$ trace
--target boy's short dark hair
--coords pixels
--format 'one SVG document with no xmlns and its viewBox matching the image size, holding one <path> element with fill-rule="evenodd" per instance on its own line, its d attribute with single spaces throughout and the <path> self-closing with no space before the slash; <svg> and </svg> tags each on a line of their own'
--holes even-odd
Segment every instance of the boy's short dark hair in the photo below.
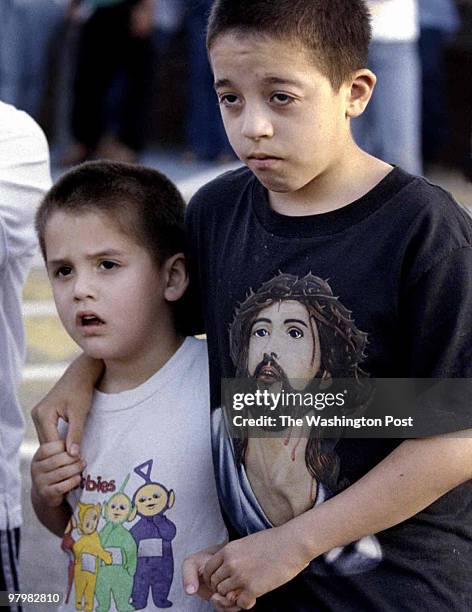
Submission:
<svg viewBox="0 0 472 612">
<path fill-rule="evenodd" d="M 73 169 L 60 178 L 43 199 L 36 216 L 36 229 L 43 256 L 46 260 L 45 232 L 48 221 L 55 212 L 63 212 L 77 215 L 93 212 L 105 214 L 127 235 L 147 250 L 159 266 L 172 255 L 185 251 L 184 213 L 185 204 L 181 195 L 173 183 L 161 173 L 155 170 L 136 165 L 114 162 L 99 161 L 85 163 Z"/>
<path fill-rule="evenodd" d="M 363 0 L 215 0 L 209 18 L 207 34 L 207 48 L 210 50 L 217 37 L 231 30 L 236 30 L 242 33 L 266 35 L 303 44 L 313 55 L 319 69 L 330 81 L 336 91 L 355 70 L 365 67 L 367 63 L 368 49 L 371 36 L 370 14 Z"/>
</svg>

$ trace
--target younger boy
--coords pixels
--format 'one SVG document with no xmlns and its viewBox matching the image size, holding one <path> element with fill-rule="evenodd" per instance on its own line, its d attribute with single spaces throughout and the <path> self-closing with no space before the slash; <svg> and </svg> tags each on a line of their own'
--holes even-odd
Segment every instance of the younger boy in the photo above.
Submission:
<svg viewBox="0 0 472 612">
<path fill-rule="evenodd" d="M 182 611 L 207 609 L 210 605 L 202 600 L 186 601 L 178 574 L 185 555 L 224 537 L 225 532 L 219 511 L 212 468 L 208 422 L 207 361 L 205 342 L 180 336 L 176 326 L 174 303 L 182 297 L 188 283 L 184 256 L 183 201 L 173 184 L 159 172 L 135 166 L 99 162 L 82 165 L 64 176 L 47 194 L 37 214 L 37 229 L 58 312 L 65 329 L 90 358 L 103 360 L 105 369 L 93 397 L 93 405 L 85 429 L 82 454 L 86 462 L 67 455 L 63 441 L 42 444 L 32 462 L 32 500 L 39 519 L 55 534 L 63 537 L 63 547 L 69 554 L 66 610 L 151 610 L 171 607 Z"/>
</svg>

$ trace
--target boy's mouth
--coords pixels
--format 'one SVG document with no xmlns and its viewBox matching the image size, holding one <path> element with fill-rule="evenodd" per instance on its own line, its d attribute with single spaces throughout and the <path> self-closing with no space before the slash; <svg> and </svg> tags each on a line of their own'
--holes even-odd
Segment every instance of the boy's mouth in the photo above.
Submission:
<svg viewBox="0 0 472 612">
<path fill-rule="evenodd" d="M 277 160 L 281 158 L 269 154 L 261 153 L 253 153 L 247 157 L 249 159 L 254 161 L 258 161 Z"/>
<path fill-rule="evenodd" d="M 103 325 L 104 321 L 100 319 L 97 315 L 90 313 L 91 314 L 77 314 L 77 324 L 82 327 L 91 327 Z"/>
<path fill-rule="evenodd" d="M 254 167 L 262 170 L 263 169 L 269 168 L 273 165 L 282 160 L 281 158 L 261 153 L 253 153 L 247 157 L 248 162 Z"/>
</svg>

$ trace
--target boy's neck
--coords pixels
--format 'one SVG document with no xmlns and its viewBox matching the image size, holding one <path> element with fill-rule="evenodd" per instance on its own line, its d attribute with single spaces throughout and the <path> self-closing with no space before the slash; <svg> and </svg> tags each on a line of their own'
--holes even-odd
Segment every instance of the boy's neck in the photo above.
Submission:
<svg viewBox="0 0 472 612">
<path fill-rule="evenodd" d="M 301 189 L 295 192 L 289 192 L 285 193 L 269 191 L 269 200 L 272 210 L 287 216 L 305 216 L 326 213 L 343 207 L 359 199 L 371 190 L 392 170 L 392 166 L 364 152 L 353 143 L 353 147 L 348 149 L 340 163 L 322 173 Z"/>
<path fill-rule="evenodd" d="M 136 388 L 145 382 L 163 367 L 181 346 L 185 339 L 173 331 L 166 334 L 159 334 L 159 338 L 155 343 L 151 350 L 145 351 L 138 351 L 136 355 L 122 360 L 105 360 L 105 372 L 98 386 L 98 390 L 107 394 L 118 393 Z"/>
</svg>

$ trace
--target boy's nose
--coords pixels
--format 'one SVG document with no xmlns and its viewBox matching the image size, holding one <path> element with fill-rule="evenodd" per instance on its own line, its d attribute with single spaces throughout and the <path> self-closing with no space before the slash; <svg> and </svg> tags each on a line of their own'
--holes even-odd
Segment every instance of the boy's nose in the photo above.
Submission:
<svg viewBox="0 0 472 612">
<path fill-rule="evenodd" d="M 85 276 L 78 276 L 75 281 L 74 288 L 74 301 L 81 301 L 85 299 L 93 299 L 95 296 L 95 291 L 89 278 Z"/>
<path fill-rule="evenodd" d="M 249 107 L 244 114 L 244 120 L 241 132 L 245 137 L 253 140 L 257 140 L 263 138 L 271 138 L 273 135 L 273 126 L 268 114 L 258 107 Z"/>
</svg>

